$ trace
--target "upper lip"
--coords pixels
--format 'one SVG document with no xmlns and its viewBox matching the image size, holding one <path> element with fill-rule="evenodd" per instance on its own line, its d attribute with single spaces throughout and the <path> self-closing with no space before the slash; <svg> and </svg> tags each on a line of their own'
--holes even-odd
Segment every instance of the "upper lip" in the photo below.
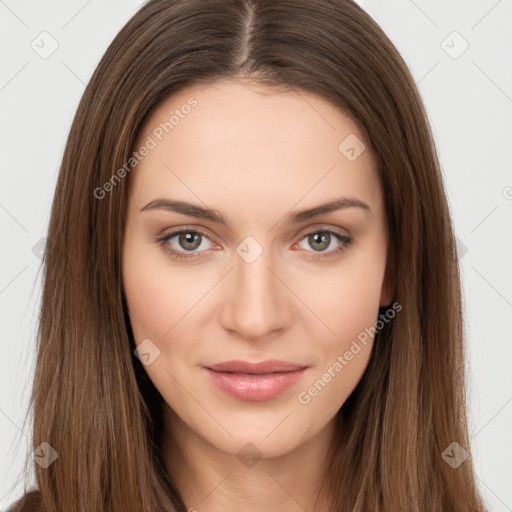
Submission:
<svg viewBox="0 0 512 512">
<path fill-rule="evenodd" d="M 207 366 L 211 370 L 222 372 L 254 374 L 265 374 L 279 372 L 288 372 L 298 370 L 306 367 L 306 365 L 296 364 L 284 361 L 276 360 L 267 360 L 255 363 L 242 360 L 233 360 Z"/>
</svg>

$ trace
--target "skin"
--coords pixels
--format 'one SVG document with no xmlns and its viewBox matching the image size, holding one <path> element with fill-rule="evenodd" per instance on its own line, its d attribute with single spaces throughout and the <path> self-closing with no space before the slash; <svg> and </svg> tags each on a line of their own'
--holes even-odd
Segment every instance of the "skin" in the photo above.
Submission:
<svg viewBox="0 0 512 512">
<path fill-rule="evenodd" d="M 373 342 L 371 336 L 358 353 L 307 404 L 299 403 L 298 394 L 308 390 L 350 347 L 364 329 L 375 325 L 381 305 L 390 305 L 392 296 L 386 269 L 387 235 L 383 195 L 374 158 L 368 147 L 352 162 L 337 147 L 350 133 L 365 141 L 356 123 L 324 99 L 312 94 L 273 90 L 248 82 L 220 81 L 208 86 L 190 86 L 159 105 L 150 115 L 138 136 L 137 147 L 192 96 L 199 102 L 130 173 L 122 268 L 124 287 L 136 345 L 148 338 L 161 352 L 145 369 L 166 402 L 164 452 L 166 464 L 188 508 L 200 511 L 278 511 L 326 510 L 328 497 L 319 491 L 326 458 L 334 433 L 334 417 L 361 378 L 367 365 Z M 203 366 L 233 359 L 256 361 L 279 359 L 309 366 L 297 383 L 271 400 L 249 401 L 226 396 L 211 380 Z M 147 203 L 158 198 L 178 199 L 221 211 L 232 223 L 228 226 L 163 209 L 140 211 Z M 340 197 L 357 198 L 371 207 L 371 211 L 351 206 L 294 225 L 284 220 L 290 212 L 311 208 Z M 154 240 L 177 228 L 205 231 L 198 248 L 176 236 L 163 244 Z M 250 264 L 235 251 L 248 235 L 255 239 L 264 252 Z M 307 234 L 321 233 L 329 227 L 353 238 L 353 243 L 345 247 L 333 236 L 323 245 Z M 250 467 L 236 455 L 248 442 L 258 449 L 257 462 Z M 177 260 L 165 251 L 165 244 L 178 252 L 195 254 L 195 259 Z"/>
</svg>

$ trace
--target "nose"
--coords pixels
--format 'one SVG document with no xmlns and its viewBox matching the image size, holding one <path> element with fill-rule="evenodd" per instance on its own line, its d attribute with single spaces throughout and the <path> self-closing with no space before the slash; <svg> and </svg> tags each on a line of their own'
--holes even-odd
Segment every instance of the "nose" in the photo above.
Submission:
<svg viewBox="0 0 512 512">
<path fill-rule="evenodd" d="M 236 254 L 234 258 L 234 267 L 225 284 L 225 299 L 220 317 L 223 328 L 229 331 L 237 333 L 241 339 L 253 340 L 262 340 L 274 336 L 276 332 L 286 328 L 290 320 L 290 312 L 287 305 L 291 293 L 286 287 L 281 277 L 272 264 L 272 256 L 269 251 L 265 251 L 254 261 L 249 263 Z"/>
</svg>

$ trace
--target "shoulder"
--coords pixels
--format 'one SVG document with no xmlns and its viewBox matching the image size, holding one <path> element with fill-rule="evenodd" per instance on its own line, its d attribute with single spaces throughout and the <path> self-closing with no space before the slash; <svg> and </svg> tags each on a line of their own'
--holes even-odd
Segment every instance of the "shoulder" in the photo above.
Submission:
<svg viewBox="0 0 512 512">
<path fill-rule="evenodd" d="M 39 512 L 40 508 L 40 494 L 38 490 L 34 490 L 27 493 L 9 508 L 6 512 Z"/>
</svg>

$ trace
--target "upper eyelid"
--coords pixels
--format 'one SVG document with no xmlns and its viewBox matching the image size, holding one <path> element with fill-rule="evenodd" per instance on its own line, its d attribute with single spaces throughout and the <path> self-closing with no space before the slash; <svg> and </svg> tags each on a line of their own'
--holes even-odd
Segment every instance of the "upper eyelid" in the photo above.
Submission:
<svg viewBox="0 0 512 512">
<path fill-rule="evenodd" d="M 347 236 L 351 236 L 349 230 L 345 228 L 338 226 L 331 226 L 324 223 L 313 226 L 307 227 L 300 230 L 299 234 L 306 234 L 319 231 L 332 229 L 333 230 L 338 230 L 346 232 Z M 208 229 L 203 227 L 187 226 L 186 225 L 183 227 L 175 228 L 171 228 L 168 233 L 161 236 L 175 235 L 184 232 L 196 232 L 200 233 L 209 238 L 212 237 L 207 233 Z"/>
<path fill-rule="evenodd" d="M 319 232 L 331 230 L 339 234 L 348 238 L 353 238 L 349 231 L 343 228 L 323 225 L 319 225 L 317 226 L 307 227 L 300 231 L 299 234 L 294 236 L 294 240 L 297 236 L 299 241 L 309 234 Z M 213 237 L 208 234 L 203 228 L 194 227 L 190 226 L 191 227 L 184 226 L 171 231 L 158 238 L 161 240 L 166 238 L 170 239 L 179 234 L 186 232 L 194 232 L 200 234 L 205 237 L 213 243 L 218 244 Z M 346 231 L 346 234 L 343 233 L 338 231 Z"/>
</svg>

